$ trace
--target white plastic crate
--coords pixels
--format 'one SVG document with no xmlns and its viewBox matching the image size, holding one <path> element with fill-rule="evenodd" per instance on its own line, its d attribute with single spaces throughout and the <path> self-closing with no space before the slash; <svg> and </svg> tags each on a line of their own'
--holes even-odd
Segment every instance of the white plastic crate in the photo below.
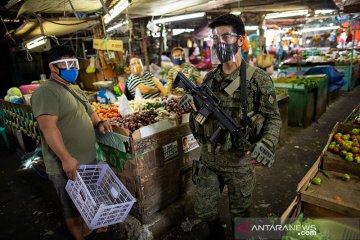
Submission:
<svg viewBox="0 0 360 240">
<path fill-rule="evenodd" d="M 136 200 L 125 187 L 107 164 L 100 164 L 98 165 L 81 165 L 77 173 L 77 179 L 74 181 L 68 180 L 67 184 L 65 188 L 86 223 L 91 230 L 110 225 L 124 221 Z"/>
</svg>

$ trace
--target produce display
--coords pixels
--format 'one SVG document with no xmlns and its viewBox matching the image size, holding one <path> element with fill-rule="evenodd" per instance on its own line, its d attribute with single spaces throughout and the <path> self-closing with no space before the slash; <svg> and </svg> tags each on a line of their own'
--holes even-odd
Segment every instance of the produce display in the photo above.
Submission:
<svg viewBox="0 0 360 240">
<path fill-rule="evenodd" d="M 132 132 L 142 127 L 167 119 L 175 121 L 181 119 L 181 115 L 188 113 L 180 107 L 178 105 L 180 98 L 171 96 L 158 98 L 150 99 L 142 99 L 129 101 L 129 105 L 132 113 L 125 116 L 121 117 L 118 111 L 118 106 L 114 105 L 109 105 L 97 103 L 92 103 L 93 107 L 101 119 L 105 120 L 109 120 L 113 123 L 119 126 L 127 129 Z"/>
<path fill-rule="evenodd" d="M 311 89 L 319 87 L 318 86 L 318 82 L 316 77 L 298 76 L 294 75 L 292 76 L 286 77 L 282 77 L 274 79 L 272 80 L 276 83 L 293 83 L 297 85 L 305 85 L 303 86 L 307 89 Z"/>
<path fill-rule="evenodd" d="M 100 118 L 102 120 L 108 120 L 115 119 L 120 117 L 120 114 L 118 110 L 118 106 L 114 105 L 97 103 L 93 102 L 95 103 L 92 103 L 92 106 L 94 110 Z"/>
<path fill-rule="evenodd" d="M 354 128 L 350 131 L 345 133 L 346 132 L 337 132 L 334 136 L 331 142 L 328 147 L 329 151 L 342 157 L 342 159 L 349 162 L 353 162 L 360 163 L 360 129 L 356 128 Z"/>
<path fill-rule="evenodd" d="M 338 65 L 346 65 L 352 63 L 350 62 L 356 63 L 360 63 L 360 53 L 357 49 L 352 56 L 352 49 L 336 49 L 320 50 L 317 48 L 310 48 L 308 49 L 300 49 L 293 51 L 293 55 L 284 61 L 284 64 L 297 64 L 299 60 L 304 63 L 315 63 L 334 62 Z"/>
<path fill-rule="evenodd" d="M 341 65 L 346 65 L 351 63 L 351 60 L 354 63 L 359 63 L 360 61 L 360 52 L 358 51 L 354 51 L 354 55 L 352 57 L 352 51 L 350 50 L 346 50 L 348 51 L 339 51 L 336 58 L 336 64 Z"/>
<path fill-rule="evenodd" d="M 150 111 L 136 112 L 134 113 L 118 119 L 115 122 L 119 124 L 119 126 L 128 129 L 133 132 L 134 131 L 144 126 L 150 125 L 151 124 L 157 122 L 156 117 L 157 117 L 157 113 L 153 110 L 148 110 Z"/>
<path fill-rule="evenodd" d="M 174 112 L 179 116 L 188 112 L 189 111 L 186 111 L 180 107 L 179 108 L 179 104 L 180 98 L 170 97 L 163 97 L 162 99 L 162 103 L 166 111 L 170 112 Z"/>
</svg>

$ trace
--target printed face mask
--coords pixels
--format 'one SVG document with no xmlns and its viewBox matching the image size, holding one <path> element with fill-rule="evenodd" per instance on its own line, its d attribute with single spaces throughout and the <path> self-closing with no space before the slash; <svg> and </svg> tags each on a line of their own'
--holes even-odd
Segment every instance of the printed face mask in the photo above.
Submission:
<svg viewBox="0 0 360 240">
<path fill-rule="evenodd" d="M 238 47 L 239 49 L 237 42 L 230 44 L 225 43 L 221 42 L 216 42 L 218 43 L 214 43 L 214 47 L 218 58 L 221 63 L 225 63 L 233 60 L 237 52 L 238 52 Z"/>
</svg>

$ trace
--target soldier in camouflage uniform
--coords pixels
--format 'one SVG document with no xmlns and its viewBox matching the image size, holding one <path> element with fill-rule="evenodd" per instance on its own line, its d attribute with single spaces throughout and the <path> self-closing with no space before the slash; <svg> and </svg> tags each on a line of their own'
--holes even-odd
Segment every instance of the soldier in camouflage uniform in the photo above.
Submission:
<svg viewBox="0 0 360 240">
<path fill-rule="evenodd" d="M 238 217 L 249 217 L 249 211 L 252 201 L 252 194 L 255 184 L 255 176 L 254 165 L 260 164 L 249 155 L 250 148 L 239 139 L 224 131 L 216 146 L 210 144 L 209 139 L 218 127 L 218 121 L 210 116 L 202 125 L 194 119 L 196 112 L 191 115 L 190 126 L 195 136 L 201 145 L 201 161 L 194 161 L 193 172 L 193 179 L 197 187 L 197 193 L 195 201 L 195 214 L 203 220 L 209 223 L 210 235 L 213 239 L 221 239 L 225 237 L 219 221 L 217 206 L 221 193 L 221 189 L 225 183 L 228 188 L 229 206 L 233 222 Z M 230 14 L 216 18 L 209 26 L 213 31 L 214 47 L 221 64 L 206 75 L 203 84 L 207 84 L 221 101 L 221 108 L 239 123 L 243 123 L 240 95 L 240 81 L 241 49 L 245 32 L 242 19 Z M 276 99 L 275 91 L 271 78 L 263 70 L 246 64 L 246 84 L 248 116 L 251 132 L 249 140 L 252 143 L 260 142 L 264 144 L 274 153 L 278 140 L 281 121 Z"/>
</svg>

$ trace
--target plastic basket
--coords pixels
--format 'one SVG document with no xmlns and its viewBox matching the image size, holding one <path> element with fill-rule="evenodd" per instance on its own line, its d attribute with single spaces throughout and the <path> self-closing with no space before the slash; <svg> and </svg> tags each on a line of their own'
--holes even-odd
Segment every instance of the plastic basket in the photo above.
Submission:
<svg viewBox="0 0 360 240">
<path fill-rule="evenodd" d="M 13 103 L 5 101 L 2 99 L 0 99 L 0 108 L 1 108 L 5 111 L 6 115 L 6 124 L 13 128 L 14 128 L 21 131 L 33 139 L 37 141 L 41 141 L 40 134 L 40 133 L 37 122 L 33 115 L 31 107 L 29 105 Z"/>
<path fill-rule="evenodd" d="M 19 88 L 22 94 L 24 95 L 29 94 L 31 94 L 41 85 L 37 84 L 33 84 L 29 85 L 23 85 L 19 86 Z"/>
<path fill-rule="evenodd" d="M 94 229 L 111 225 L 124 221 L 136 200 L 125 187 L 107 164 L 102 164 L 98 165 L 81 165 L 78 170 L 77 177 L 75 181 L 68 180 L 67 184 L 65 188 L 86 223 L 90 229 Z"/>
</svg>

